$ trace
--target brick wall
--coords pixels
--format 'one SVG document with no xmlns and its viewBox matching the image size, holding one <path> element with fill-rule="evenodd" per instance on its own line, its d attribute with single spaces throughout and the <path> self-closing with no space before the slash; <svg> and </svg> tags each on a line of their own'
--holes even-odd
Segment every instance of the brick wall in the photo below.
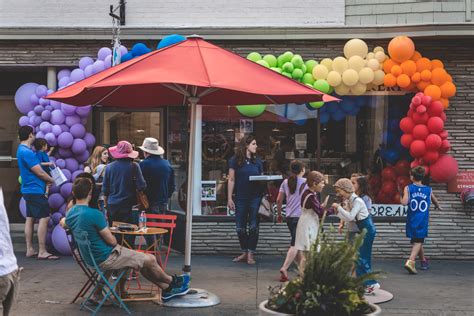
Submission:
<svg viewBox="0 0 474 316">
<path fill-rule="evenodd" d="M 416 40 L 417 49 L 424 55 L 430 58 L 438 58 L 442 60 L 457 86 L 457 95 L 451 99 L 451 104 L 447 112 L 448 119 L 446 125 L 453 148 L 451 152 L 458 161 L 461 169 L 474 169 L 474 62 L 472 58 L 472 39 L 446 39 Z M 433 258 L 443 258 L 474 259 L 474 214 L 465 214 L 459 199 L 459 194 L 446 193 L 446 185 L 434 185 L 434 191 L 439 198 L 444 209 L 442 213 L 433 211 L 431 218 L 430 236 L 427 240 L 426 247 L 427 254 Z M 7 64 L 19 66 L 24 65 L 77 65 L 77 60 L 82 56 L 95 54 L 98 48 L 108 44 L 100 41 L 68 42 L 38 41 L 33 42 L 3 41 L 0 45 L 0 66 Z M 303 57 L 319 59 L 327 57 L 333 58 L 341 54 L 344 41 L 225 41 L 215 42 L 242 55 L 255 51 L 278 54 L 288 50 L 300 53 Z M 233 223 L 229 222 L 194 222 L 193 252 L 202 254 L 211 252 L 228 253 L 236 253 L 239 249 Z M 374 256 L 398 258 L 406 255 L 409 248 L 408 242 L 404 235 L 404 223 L 378 223 L 377 228 L 379 233 L 374 245 Z M 288 234 L 286 225 L 264 223 L 261 227 L 259 253 L 284 253 L 288 244 Z M 380 45 L 387 48 L 388 41 L 377 41 L 368 43 L 372 47 Z M 150 47 L 157 44 L 150 42 Z"/>
</svg>

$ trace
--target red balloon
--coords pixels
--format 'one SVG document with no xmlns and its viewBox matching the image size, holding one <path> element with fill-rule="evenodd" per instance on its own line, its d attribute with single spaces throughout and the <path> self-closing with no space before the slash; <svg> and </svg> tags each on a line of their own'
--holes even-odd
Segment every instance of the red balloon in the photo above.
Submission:
<svg viewBox="0 0 474 316">
<path fill-rule="evenodd" d="M 429 118 L 429 116 L 427 112 L 420 114 L 416 112 L 414 112 L 412 116 L 413 120 L 415 124 L 426 124 Z"/>
<path fill-rule="evenodd" d="M 430 170 L 432 179 L 436 182 L 443 183 L 449 182 L 451 180 L 457 175 L 458 171 L 458 164 L 456 160 L 452 156 L 448 155 L 442 155 L 437 161 L 437 162 L 430 166 Z"/>
<path fill-rule="evenodd" d="M 427 107 L 431 104 L 432 100 L 432 97 L 430 96 L 425 96 L 427 95 L 423 96 L 421 101 L 423 105 Z"/>
<path fill-rule="evenodd" d="M 414 113 L 416 112 L 412 109 L 414 108 L 410 108 L 407 113 L 407 117 L 408 117 L 412 118 Z"/>
<path fill-rule="evenodd" d="M 442 112 L 440 115 L 440 118 L 444 121 L 442 122 L 446 122 L 447 117 L 446 114 L 447 113 Z"/>
<path fill-rule="evenodd" d="M 393 195 L 396 191 L 396 186 L 395 182 L 391 181 L 386 181 L 382 183 L 381 191 L 387 194 Z"/>
<path fill-rule="evenodd" d="M 412 142 L 414 139 L 412 134 L 403 134 L 401 137 L 400 142 L 402 146 L 406 148 L 410 148 L 410 146 Z"/>
<path fill-rule="evenodd" d="M 399 124 L 400 128 L 404 133 L 409 134 L 411 133 L 415 125 L 412 118 L 408 117 L 404 117 L 406 118 L 401 119 Z"/>
<path fill-rule="evenodd" d="M 411 182 L 409 177 L 407 176 L 399 176 L 397 179 L 397 183 L 399 188 L 402 190 Z"/>
<path fill-rule="evenodd" d="M 382 170 L 381 174 L 384 181 L 393 181 L 395 180 L 397 176 L 395 171 L 393 167 L 386 167 Z"/>
<path fill-rule="evenodd" d="M 391 198 L 390 195 L 387 194 L 380 190 L 376 197 L 376 202 L 379 203 L 386 204 L 391 202 Z"/>
<path fill-rule="evenodd" d="M 444 127 L 444 123 L 442 119 L 438 117 L 432 117 L 428 119 L 427 126 L 430 132 L 433 133 L 438 134 L 443 131 Z"/>
<path fill-rule="evenodd" d="M 447 153 L 449 150 L 451 146 L 448 140 L 446 139 L 444 140 L 443 140 L 441 144 L 440 151 L 442 153 Z"/>
<path fill-rule="evenodd" d="M 411 143 L 410 148 L 410 155 L 415 158 L 419 158 L 423 156 L 425 154 L 426 150 L 426 146 L 424 141 L 422 140 L 415 140 Z"/>
<path fill-rule="evenodd" d="M 425 140 L 426 146 L 427 149 L 430 150 L 436 151 L 441 147 L 442 139 L 438 134 L 429 134 Z"/>
<path fill-rule="evenodd" d="M 417 107 L 416 110 L 418 113 L 422 114 L 426 112 L 427 110 L 425 106 L 423 105 L 421 105 Z"/>
<path fill-rule="evenodd" d="M 408 161 L 404 160 L 400 160 L 395 164 L 394 168 L 398 176 L 404 176 L 408 174 L 409 174 L 410 168 L 410 164 Z"/>
<path fill-rule="evenodd" d="M 428 111 L 428 113 L 430 117 L 435 116 L 440 116 L 444 111 L 444 107 L 440 101 L 435 101 L 429 106 Z"/>
<path fill-rule="evenodd" d="M 426 125 L 422 124 L 417 124 L 413 129 L 413 135 L 414 139 L 425 140 L 428 135 L 429 135 L 429 131 Z"/>
<path fill-rule="evenodd" d="M 439 155 L 438 151 L 427 151 L 423 157 L 423 161 L 428 164 L 432 164 L 436 162 L 438 160 L 439 156 Z"/>
<path fill-rule="evenodd" d="M 399 193 L 397 192 L 393 197 L 393 204 L 400 204 L 401 197 Z"/>
<path fill-rule="evenodd" d="M 412 99 L 412 103 L 416 106 L 420 105 L 421 103 L 421 97 L 417 96 L 414 96 Z"/>
<path fill-rule="evenodd" d="M 446 140 L 448 136 L 448 132 L 444 130 L 443 131 L 439 133 L 439 136 L 444 140 L 445 138 Z"/>
<path fill-rule="evenodd" d="M 420 165 L 421 164 L 419 160 L 420 159 L 416 159 L 414 160 L 410 163 L 410 167 L 413 168 L 414 168 Z"/>
</svg>

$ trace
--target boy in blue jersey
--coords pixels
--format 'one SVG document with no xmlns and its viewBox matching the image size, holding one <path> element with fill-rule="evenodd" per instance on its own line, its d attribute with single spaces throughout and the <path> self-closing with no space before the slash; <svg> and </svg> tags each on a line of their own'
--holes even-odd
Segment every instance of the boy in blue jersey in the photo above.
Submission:
<svg viewBox="0 0 474 316">
<path fill-rule="evenodd" d="M 429 208 L 432 200 L 436 209 L 441 210 L 437 199 L 432 192 L 432 187 L 423 185 L 422 181 L 425 176 L 425 168 L 420 166 L 412 168 L 410 178 L 413 183 L 405 187 L 401 199 L 401 203 L 408 206 L 406 226 L 406 236 L 411 238 L 412 250 L 409 258 L 406 262 L 404 268 L 411 274 L 416 274 L 415 261 L 418 254 L 421 261 L 421 270 L 427 270 L 430 266 L 426 257 L 425 259 L 423 247 L 424 240 L 428 234 L 429 212 Z"/>
</svg>

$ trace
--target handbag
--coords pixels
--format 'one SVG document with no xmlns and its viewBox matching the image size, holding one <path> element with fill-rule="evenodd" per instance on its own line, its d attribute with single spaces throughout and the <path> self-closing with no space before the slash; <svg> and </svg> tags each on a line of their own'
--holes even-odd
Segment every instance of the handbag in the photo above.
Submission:
<svg viewBox="0 0 474 316">
<path fill-rule="evenodd" d="M 51 168 L 51 175 L 53 179 L 56 186 L 58 187 L 62 185 L 63 183 L 67 182 L 67 178 L 66 177 L 60 168 L 56 166 L 55 168 Z"/>
<path fill-rule="evenodd" d="M 271 221 L 273 220 L 275 216 L 272 210 L 272 206 L 267 196 L 263 196 L 259 207 L 258 213 L 262 219 L 263 219 Z"/>
<path fill-rule="evenodd" d="M 146 210 L 149 208 L 149 203 L 148 199 L 146 195 L 143 191 L 139 191 L 136 187 L 137 173 L 137 166 L 133 161 L 132 163 L 132 185 L 136 193 L 137 208 L 139 211 Z"/>
</svg>

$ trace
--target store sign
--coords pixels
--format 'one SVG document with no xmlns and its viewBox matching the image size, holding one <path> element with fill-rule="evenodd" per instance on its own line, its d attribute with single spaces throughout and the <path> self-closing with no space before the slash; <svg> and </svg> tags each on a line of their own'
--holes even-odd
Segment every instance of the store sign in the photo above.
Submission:
<svg viewBox="0 0 474 316">
<path fill-rule="evenodd" d="M 370 214 L 375 217 L 378 216 L 378 217 L 382 216 L 397 217 L 402 217 L 407 215 L 407 206 L 406 206 L 399 204 L 372 204 L 372 206 L 370 210 Z"/>
<path fill-rule="evenodd" d="M 387 87 L 383 85 L 373 87 L 370 91 L 369 89 L 364 95 L 404 95 L 408 93 L 408 91 L 403 90 L 399 87 L 397 86 L 391 87 Z"/>
<path fill-rule="evenodd" d="M 453 180 L 448 183 L 448 192 L 453 193 L 458 193 L 462 191 L 464 189 L 474 189 L 474 170 L 468 170 L 464 171 L 459 171 L 457 175 Z"/>
</svg>

